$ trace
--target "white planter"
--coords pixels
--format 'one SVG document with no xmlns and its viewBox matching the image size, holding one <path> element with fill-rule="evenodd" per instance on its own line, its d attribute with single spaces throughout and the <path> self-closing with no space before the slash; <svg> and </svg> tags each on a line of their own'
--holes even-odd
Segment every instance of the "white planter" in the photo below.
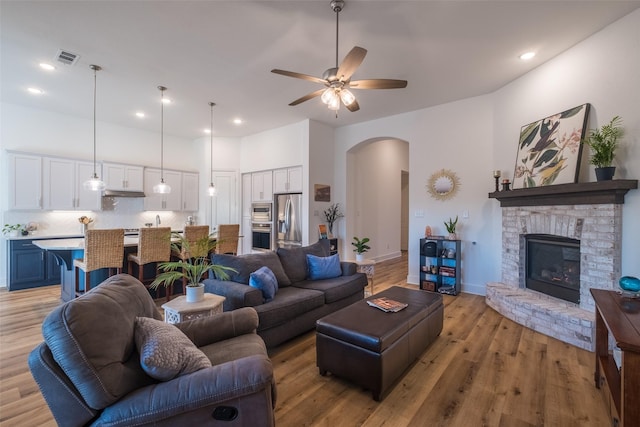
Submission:
<svg viewBox="0 0 640 427">
<path fill-rule="evenodd" d="M 360 253 L 356 253 L 356 261 L 358 262 L 362 262 L 364 259 L 364 254 Z"/>
<path fill-rule="evenodd" d="M 197 286 L 186 286 L 186 302 L 199 302 L 204 300 L 204 284 L 201 283 Z"/>
</svg>

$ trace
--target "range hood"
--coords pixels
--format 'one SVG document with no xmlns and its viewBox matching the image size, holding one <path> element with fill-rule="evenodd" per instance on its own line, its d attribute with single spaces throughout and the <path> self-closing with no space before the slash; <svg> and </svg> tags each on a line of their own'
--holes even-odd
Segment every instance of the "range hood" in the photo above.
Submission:
<svg viewBox="0 0 640 427">
<path fill-rule="evenodd" d="M 137 198 L 141 198 L 145 197 L 145 196 L 144 192 L 140 191 L 136 191 L 114 190 L 104 190 L 102 196 L 105 197 L 122 197 Z"/>
</svg>

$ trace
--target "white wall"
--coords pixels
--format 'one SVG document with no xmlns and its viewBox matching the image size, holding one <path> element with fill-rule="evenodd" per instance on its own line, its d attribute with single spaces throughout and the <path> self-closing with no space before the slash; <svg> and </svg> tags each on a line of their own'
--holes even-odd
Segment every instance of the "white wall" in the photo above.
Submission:
<svg viewBox="0 0 640 427">
<path fill-rule="evenodd" d="M 309 208 L 308 211 L 308 228 L 305 243 L 312 243 L 318 240 L 318 225 L 325 223 L 323 211 L 334 201 L 334 166 L 333 162 L 334 148 L 334 129 L 324 124 L 314 121 L 309 121 L 308 168 L 308 180 L 305 185 Z M 331 202 L 314 201 L 314 184 L 322 184 L 331 186 Z"/>
<path fill-rule="evenodd" d="M 241 149 L 240 162 L 242 166 L 242 173 L 274 169 L 298 165 L 302 165 L 304 160 L 304 155 L 306 151 L 305 145 L 308 140 L 308 121 L 306 120 L 295 124 L 270 130 L 246 137 L 241 138 Z"/>
</svg>

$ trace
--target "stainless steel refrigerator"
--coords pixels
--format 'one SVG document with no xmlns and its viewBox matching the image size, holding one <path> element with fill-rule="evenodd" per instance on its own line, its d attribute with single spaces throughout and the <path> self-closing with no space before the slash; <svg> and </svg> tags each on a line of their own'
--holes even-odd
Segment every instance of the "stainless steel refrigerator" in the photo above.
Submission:
<svg viewBox="0 0 640 427">
<path fill-rule="evenodd" d="M 302 246 L 302 217 L 301 213 L 302 205 L 302 193 L 291 193 L 289 194 L 279 194 L 275 195 L 276 199 L 274 226 L 276 233 L 276 243 L 277 247 L 291 247 Z"/>
</svg>

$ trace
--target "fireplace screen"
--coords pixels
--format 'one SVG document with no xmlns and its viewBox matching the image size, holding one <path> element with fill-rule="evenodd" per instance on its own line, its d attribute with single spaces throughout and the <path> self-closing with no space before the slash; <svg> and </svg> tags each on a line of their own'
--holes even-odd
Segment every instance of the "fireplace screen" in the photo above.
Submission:
<svg viewBox="0 0 640 427">
<path fill-rule="evenodd" d="M 526 240 L 526 287 L 549 295 L 558 298 L 578 304 L 580 300 L 580 244 L 578 240 L 548 235 L 527 235 Z"/>
</svg>

